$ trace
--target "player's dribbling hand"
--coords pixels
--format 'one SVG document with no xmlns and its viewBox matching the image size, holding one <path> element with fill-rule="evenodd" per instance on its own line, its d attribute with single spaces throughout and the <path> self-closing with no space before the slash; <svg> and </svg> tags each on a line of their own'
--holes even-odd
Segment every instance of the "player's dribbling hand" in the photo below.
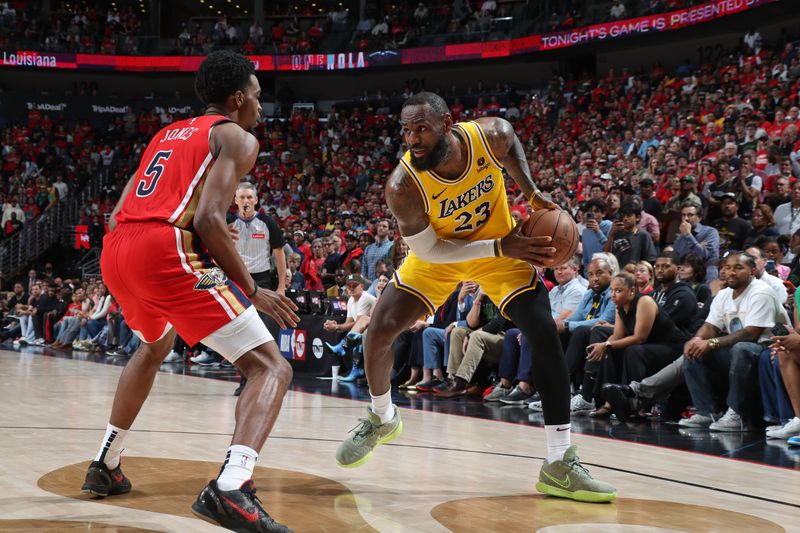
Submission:
<svg viewBox="0 0 800 533">
<path fill-rule="evenodd" d="M 500 243 L 503 256 L 526 261 L 536 266 L 547 267 L 552 266 L 553 260 L 551 256 L 557 251 L 554 247 L 548 246 L 552 240 L 551 236 L 528 237 L 521 233 L 524 222 L 520 222 L 509 234 L 502 238 Z"/>
<path fill-rule="evenodd" d="M 286 329 L 287 325 L 294 327 L 299 323 L 300 319 L 295 312 L 298 308 L 292 300 L 285 296 L 280 295 L 273 291 L 268 289 L 259 288 L 258 292 L 251 300 L 256 309 L 270 316 L 277 322 L 281 329 Z"/>
<path fill-rule="evenodd" d="M 227 225 L 227 228 L 231 238 L 234 242 L 239 240 L 239 233 L 238 229 L 235 228 L 233 223 Z"/>
</svg>

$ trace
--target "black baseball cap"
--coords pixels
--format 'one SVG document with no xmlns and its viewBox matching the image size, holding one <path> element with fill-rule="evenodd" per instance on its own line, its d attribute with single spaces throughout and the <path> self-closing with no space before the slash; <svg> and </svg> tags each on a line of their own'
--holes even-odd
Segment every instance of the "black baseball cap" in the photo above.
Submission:
<svg viewBox="0 0 800 533">
<path fill-rule="evenodd" d="M 348 285 L 352 283 L 357 283 L 363 286 L 367 286 L 371 284 L 359 274 L 354 273 L 349 275 L 348 275 L 344 284 Z"/>
</svg>

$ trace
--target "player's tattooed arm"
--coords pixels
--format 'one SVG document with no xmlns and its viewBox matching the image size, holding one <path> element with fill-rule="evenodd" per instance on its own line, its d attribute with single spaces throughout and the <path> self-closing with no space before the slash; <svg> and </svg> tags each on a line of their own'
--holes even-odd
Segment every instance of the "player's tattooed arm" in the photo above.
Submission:
<svg viewBox="0 0 800 533">
<path fill-rule="evenodd" d="M 390 175 L 386 185 L 385 196 L 389 208 L 397 220 L 401 235 L 406 236 L 416 235 L 425 229 L 429 224 L 429 219 L 419 190 L 413 182 L 413 179 L 402 166 L 398 165 Z"/>
<path fill-rule="evenodd" d="M 533 180 L 523 147 L 510 123 L 504 119 L 495 117 L 483 117 L 476 120 L 485 133 L 491 151 L 495 158 L 503 165 L 505 170 L 517 184 L 528 199 L 534 209 L 545 208 L 549 209 L 558 208 L 555 204 L 543 197 Z"/>
</svg>

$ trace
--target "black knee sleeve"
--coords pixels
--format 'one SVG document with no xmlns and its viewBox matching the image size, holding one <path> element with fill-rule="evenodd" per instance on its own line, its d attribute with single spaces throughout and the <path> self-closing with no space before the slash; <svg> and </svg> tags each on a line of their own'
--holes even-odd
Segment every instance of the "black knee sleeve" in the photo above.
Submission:
<svg viewBox="0 0 800 533">
<path fill-rule="evenodd" d="M 522 332 L 532 345 L 532 367 L 533 383 L 541 398 L 546 425 L 567 424 L 570 419 L 569 407 L 570 399 L 569 377 L 566 362 L 557 330 L 551 315 L 551 309 L 546 289 L 540 282 L 534 290 L 524 292 L 514 297 L 505 307 L 505 312 Z"/>
</svg>

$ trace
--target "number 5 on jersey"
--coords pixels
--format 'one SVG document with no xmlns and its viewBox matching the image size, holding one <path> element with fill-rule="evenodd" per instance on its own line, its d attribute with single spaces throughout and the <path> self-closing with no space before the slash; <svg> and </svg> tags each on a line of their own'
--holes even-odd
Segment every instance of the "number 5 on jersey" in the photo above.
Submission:
<svg viewBox="0 0 800 533">
<path fill-rule="evenodd" d="M 159 151 L 155 154 L 144 172 L 144 177 L 138 183 L 136 189 L 136 195 L 139 197 L 147 197 L 153 193 L 164 170 L 164 163 L 169 159 L 172 154 L 172 149 L 165 151 Z"/>
</svg>

